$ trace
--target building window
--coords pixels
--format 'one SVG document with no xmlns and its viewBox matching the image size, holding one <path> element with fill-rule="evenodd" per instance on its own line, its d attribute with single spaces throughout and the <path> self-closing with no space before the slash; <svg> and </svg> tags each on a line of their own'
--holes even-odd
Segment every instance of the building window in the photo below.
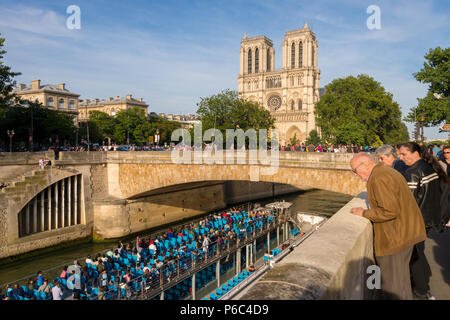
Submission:
<svg viewBox="0 0 450 320">
<path fill-rule="evenodd" d="M 52 97 L 48 97 L 47 100 L 47 106 L 50 107 L 54 107 L 54 101 Z"/>
<path fill-rule="evenodd" d="M 267 71 L 271 71 L 271 62 L 270 49 L 267 49 Z"/>
<path fill-rule="evenodd" d="M 58 102 L 58 108 L 65 108 L 64 101 L 64 99 L 59 99 Z"/>
<path fill-rule="evenodd" d="M 251 74 L 252 72 L 252 52 L 251 48 L 248 52 L 248 73 Z"/>
<path fill-rule="evenodd" d="M 298 110 L 302 110 L 302 102 L 300 99 L 298 102 Z"/>
<path fill-rule="evenodd" d="M 303 44 L 301 41 L 299 44 L 299 67 L 302 67 L 302 62 L 303 48 Z"/>
<path fill-rule="evenodd" d="M 255 50 L 255 73 L 258 73 L 259 71 L 259 50 L 257 47 Z"/>
<path fill-rule="evenodd" d="M 281 82 L 281 77 L 277 76 L 275 77 L 270 77 L 266 79 L 266 88 L 280 88 L 282 83 Z"/>
<path fill-rule="evenodd" d="M 69 109 L 73 109 L 71 110 L 75 109 L 75 101 L 73 100 L 69 100 Z"/>
<path fill-rule="evenodd" d="M 295 111 L 295 105 L 294 101 L 291 101 L 291 111 Z"/>
<path fill-rule="evenodd" d="M 295 45 L 296 44 L 292 43 L 291 50 L 291 68 L 295 68 Z"/>
</svg>

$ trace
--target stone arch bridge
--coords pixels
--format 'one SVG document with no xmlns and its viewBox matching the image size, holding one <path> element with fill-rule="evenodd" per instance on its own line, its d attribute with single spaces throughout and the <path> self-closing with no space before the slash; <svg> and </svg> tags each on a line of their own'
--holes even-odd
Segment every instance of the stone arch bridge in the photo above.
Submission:
<svg viewBox="0 0 450 320">
<path fill-rule="evenodd" d="M 0 191 L 0 258 L 7 257 L 93 235 L 99 238 L 118 238 L 148 229 L 182 220 L 235 203 L 297 191 L 315 188 L 353 195 L 357 195 L 366 185 L 351 172 L 349 164 L 352 154 L 284 152 L 278 152 L 276 166 L 270 167 L 257 162 L 250 165 L 249 152 L 224 158 L 223 162 L 208 164 L 192 155 L 186 163 L 175 163 L 170 152 L 61 152 L 56 160 L 53 152 L 37 153 L 0 153 L 0 180 L 9 185 Z M 53 164 L 42 170 L 37 167 L 40 158 L 48 158 Z"/>
</svg>

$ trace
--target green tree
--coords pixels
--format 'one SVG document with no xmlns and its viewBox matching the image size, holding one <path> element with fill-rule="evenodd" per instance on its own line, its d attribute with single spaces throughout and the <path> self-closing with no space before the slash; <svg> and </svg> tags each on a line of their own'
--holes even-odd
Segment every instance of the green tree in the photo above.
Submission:
<svg viewBox="0 0 450 320">
<path fill-rule="evenodd" d="M 317 131 L 318 130 L 312 129 L 314 130 L 311 130 L 307 139 L 306 138 L 306 143 L 307 145 L 312 144 L 316 145 L 320 143 L 321 141 L 321 139 Z"/>
<path fill-rule="evenodd" d="M 116 124 L 116 120 L 112 117 L 106 113 L 96 110 L 92 110 L 94 111 L 89 111 L 89 123 L 90 137 L 91 135 L 91 127 L 98 132 L 97 139 L 93 138 L 89 140 L 98 142 L 103 141 L 107 138 L 113 139 L 114 133 L 114 129 Z"/>
<path fill-rule="evenodd" d="M 439 47 L 432 49 L 424 56 L 426 60 L 422 69 L 418 72 L 413 74 L 418 81 L 429 84 L 427 95 L 423 98 L 418 98 L 418 105 L 411 109 L 410 113 L 406 116 L 405 121 L 410 122 L 422 122 L 422 115 L 424 116 L 423 125 L 427 127 L 437 126 L 444 122 L 450 122 L 450 62 L 450 47 L 443 49 Z M 444 97 L 444 99 L 437 99 L 433 94 L 438 94 Z"/>
<path fill-rule="evenodd" d="M 114 128 L 114 135 L 115 141 L 122 144 L 127 142 L 129 136 L 129 143 L 134 144 L 142 145 L 146 142 L 150 133 L 150 128 L 145 111 L 139 108 L 135 107 L 128 109 L 119 111 L 116 116 L 116 124 Z"/>
<path fill-rule="evenodd" d="M 5 40 L 5 38 L 2 38 L 0 32 L 0 119 L 5 118 L 5 111 L 7 107 L 14 103 L 18 101 L 18 97 L 13 94 L 12 91 L 16 84 L 16 82 L 12 79 L 16 76 L 20 75 L 21 73 L 12 72 L 9 66 L 4 65 L 3 59 L 6 52 L 3 48 Z"/>
<path fill-rule="evenodd" d="M 443 49 L 438 47 L 433 49 L 430 48 L 429 52 L 424 56 L 426 60 L 424 63 L 423 68 L 418 72 L 413 74 L 416 79 L 417 80 L 423 83 L 429 83 L 429 92 L 433 93 L 437 93 L 442 95 L 446 97 L 450 97 L 450 47 Z"/>
<path fill-rule="evenodd" d="M 244 132 L 250 129 L 254 129 L 257 131 L 261 129 L 273 129 L 275 120 L 270 114 L 271 113 L 258 103 L 239 98 L 237 92 L 227 89 L 218 94 L 203 98 L 197 104 L 198 108 L 197 113 L 202 123 L 202 134 L 207 130 L 213 128 L 220 130 L 223 136 L 224 142 L 226 138 L 226 129 L 234 129 L 241 128 Z"/>
<path fill-rule="evenodd" d="M 297 144 L 297 140 L 298 140 L 296 133 L 295 133 L 293 137 L 289 140 L 291 146 L 293 146 Z"/>
<path fill-rule="evenodd" d="M 428 94 L 423 98 L 418 98 L 418 105 L 410 109 L 410 111 L 404 120 L 411 123 L 418 122 L 422 122 L 421 116 L 424 115 L 424 120 L 423 122 L 425 127 L 437 126 L 444 122 L 450 123 L 450 110 L 449 101 L 442 99 L 440 100 L 435 98 L 432 92 L 428 90 Z"/>
<path fill-rule="evenodd" d="M 64 142 L 75 143 L 75 127 L 72 116 L 65 113 L 45 108 L 39 103 L 35 102 L 22 101 L 22 105 L 7 106 L 5 109 L 5 115 L 4 119 L 0 120 L 0 132 L 5 132 L 13 128 L 15 132 L 14 139 L 15 145 L 21 142 L 27 147 L 31 133 L 31 127 L 33 127 L 33 143 L 45 146 L 54 144 L 58 138 L 62 145 Z"/>
<path fill-rule="evenodd" d="M 159 144 L 170 143 L 171 141 L 171 136 L 173 131 L 177 129 L 181 128 L 181 124 L 179 122 L 175 121 L 171 121 L 163 118 L 156 115 L 151 115 L 150 118 L 150 132 L 151 136 L 155 136 L 157 128 L 159 130 L 160 140 Z"/>
<path fill-rule="evenodd" d="M 360 145 L 379 145 L 380 143 L 393 144 L 404 141 L 405 127 L 401 120 L 401 112 L 398 104 L 392 98 L 392 94 L 386 91 L 380 84 L 368 75 L 359 75 L 356 77 L 350 76 L 346 78 L 335 79 L 325 87 L 326 91 L 317 104 L 315 109 L 316 123 L 321 129 L 323 139 L 335 144 L 341 143 L 348 144 L 356 143 Z"/>
</svg>

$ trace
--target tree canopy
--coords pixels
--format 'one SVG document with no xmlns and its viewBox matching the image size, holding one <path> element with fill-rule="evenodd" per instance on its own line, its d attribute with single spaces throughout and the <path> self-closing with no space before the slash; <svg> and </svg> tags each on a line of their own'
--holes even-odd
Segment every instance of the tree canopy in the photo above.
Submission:
<svg viewBox="0 0 450 320">
<path fill-rule="evenodd" d="M 24 147 L 28 147 L 29 139 L 31 135 L 31 128 L 33 128 L 32 137 L 33 135 L 33 143 L 39 145 L 53 145 L 57 139 L 62 143 L 66 141 L 73 144 L 75 141 L 76 128 L 72 116 L 65 113 L 45 108 L 39 103 L 35 102 L 22 101 L 24 105 L 18 105 L 8 106 L 4 109 L 5 117 L 0 120 L 0 130 L 3 141 L 9 140 L 6 134 L 7 130 L 14 130 L 15 134 L 13 138 L 16 146 L 21 141 Z"/>
<path fill-rule="evenodd" d="M 242 129 L 244 132 L 250 129 L 258 130 L 263 129 L 273 129 L 275 120 L 270 114 L 270 112 L 259 104 L 251 101 L 239 98 L 236 91 L 232 91 L 227 89 L 218 94 L 203 98 L 197 104 L 198 108 L 197 112 L 202 122 L 202 133 L 208 129 L 215 128 L 222 132 L 224 142 L 226 137 L 226 129 Z"/>
<path fill-rule="evenodd" d="M 404 120 L 408 122 L 422 122 L 421 116 L 423 113 L 424 117 L 423 125 L 426 127 L 430 127 L 437 126 L 444 122 L 450 123 L 450 110 L 449 101 L 445 99 L 437 99 L 430 90 L 427 95 L 423 98 L 418 98 L 418 105 L 412 108 Z"/>
<path fill-rule="evenodd" d="M 426 60 L 423 65 L 423 68 L 418 72 L 413 74 L 416 79 L 417 80 L 423 83 L 429 83 L 429 92 L 440 94 L 446 97 L 450 97 L 450 47 L 443 49 L 437 47 L 433 49 L 430 48 L 429 52 L 424 56 Z"/>
<path fill-rule="evenodd" d="M 401 121 L 401 112 L 398 104 L 394 101 L 391 93 L 387 92 L 380 84 L 368 75 L 359 75 L 355 77 L 351 76 L 334 80 L 325 87 L 325 93 L 315 107 L 316 123 L 321 129 L 322 138 L 334 144 L 340 143 L 378 146 L 384 144 L 394 144 L 409 140 L 407 128 Z"/>
<path fill-rule="evenodd" d="M 144 110 L 137 108 L 132 108 L 124 110 L 120 110 L 115 117 L 110 116 L 106 113 L 99 111 L 89 111 L 89 120 L 90 140 L 98 142 L 103 141 L 108 138 L 113 142 L 120 144 L 127 143 L 128 137 L 131 144 L 144 145 L 148 142 L 148 138 L 155 135 L 158 128 L 162 143 L 169 142 L 172 131 L 182 126 L 176 121 L 170 121 L 157 116 L 152 116 L 148 118 Z M 91 128 L 93 128 L 93 134 L 91 134 Z"/>
<path fill-rule="evenodd" d="M 317 130 L 313 129 L 314 130 L 311 130 L 309 134 L 307 140 L 306 138 L 306 143 L 307 145 L 312 144 L 316 145 L 322 142 L 322 141 Z"/>
<path fill-rule="evenodd" d="M 423 98 L 418 98 L 418 103 L 416 107 L 411 108 L 410 113 L 403 119 L 408 122 L 422 122 L 424 126 L 427 127 L 437 126 L 444 122 L 450 123 L 450 47 L 445 49 L 438 47 L 434 49 L 430 49 L 428 53 L 424 56 L 426 60 L 422 69 L 418 72 L 413 74 L 418 81 L 429 84 L 427 95 Z M 442 99 L 435 98 L 435 94 L 442 96 Z M 424 120 L 422 121 L 422 115 L 424 116 Z"/>
<path fill-rule="evenodd" d="M 20 75 L 20 73 L 12 72 L 10 67 L 5 65 L 3 61 L 4 56 L 7 52 L 3 49 L 5 38 L 2 38 L 0 32 L 0 119 L 5 118 L 5 112 L 6 108 L 14 102 L 17 101 L 17 97 L 12 93 L 13 88 L 15 87 L 16 83 L 13 79 L 16 76 Z"/>
</svg>

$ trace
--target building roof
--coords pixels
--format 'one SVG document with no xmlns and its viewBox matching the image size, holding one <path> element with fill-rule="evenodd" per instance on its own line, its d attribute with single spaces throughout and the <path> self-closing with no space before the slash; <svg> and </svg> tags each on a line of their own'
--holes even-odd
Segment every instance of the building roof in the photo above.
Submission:
<svg viewBox="0 0 450 320">
<path fill-rule="evenodd" d="M 163 113 L 159 113 L 158 116 L 162 118 L 174 121 L 198 121 L 198 115 L 191 114 L 187 115 L 168 114 Z"/>
<path fill-rule="evenodd" d="M 32 93 L 33 92 L 40 91 L 52 93 L 66 94 L 67 95 L 80 96 L 79 94 L 69 91 L 64 85 L 62 89 L 60 85 L 51 84 L 47 84 L 39 85 L 39 89 L 35 90 L 33 90 L 31 86 L 26 86 L 20 83 L 20 87 L 17 87 L 13 89 L 13 93 L 20 94 Z"/>
<path fill-rule="evenodd" d="M 136 99 L 131 96 L 133 95 L 128 95 L 124 97 L 114 96 L 116 97 L 110 97 L 107 99 L 97 99 L 97 98 L 92 100 L 88 99 L 84 100 L 80 100 L 79 105 L 79 107 L 84 107 L 89 106 L 87 107 L 93 106 L 91 107 L 100 106 L 114 104 L 122 104 L 126 103 L 136 105 L 145 106 L 143 107 L 148 107 L 148 103 L 147 105 L 141 98 Z"/>
<path fill-rule="evenodd" d="M 309 27 L 308 23 L 306 22 L 304 26 L 301 28 L 294 30 L 286 31 L 285 36 L 292 35 L 300 33 L 306 33 L 304 32 L 310 33 L 313 37 L 315 40 L 315 35 L 314 33 Z"/>
</svg>

